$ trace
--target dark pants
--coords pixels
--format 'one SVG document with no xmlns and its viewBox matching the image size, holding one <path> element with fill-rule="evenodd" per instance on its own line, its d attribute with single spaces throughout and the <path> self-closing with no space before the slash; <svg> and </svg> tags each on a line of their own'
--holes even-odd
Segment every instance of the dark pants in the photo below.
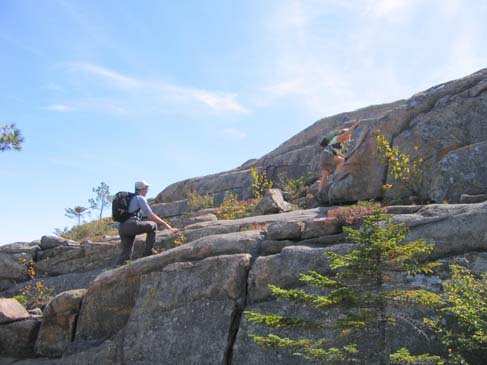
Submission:
<svg viewBox="0 0 487 365">
<path fill-rule="evenodd" d="M 155 242 L 157 226 L 155 222 L 149 221 L 141 221 L 130 219 L 129 220 L 120 224 L 119 228 L 119 232 L 121 240 L 121 252 L 116 261 L 115 266 L 121 265 L 131 258 L 132 255 L 135 236 L 140 234 L 147 233 L 146 240 L 146 244 L 143 256 L 148 256 L 152 254 L 152 250 Z"/>
</svg>

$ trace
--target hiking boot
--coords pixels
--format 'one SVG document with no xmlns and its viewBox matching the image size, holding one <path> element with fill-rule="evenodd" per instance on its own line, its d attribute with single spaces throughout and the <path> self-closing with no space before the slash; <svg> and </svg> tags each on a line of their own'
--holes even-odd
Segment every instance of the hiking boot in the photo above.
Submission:
<svg viewBox="0 0 487 365">
<path fill-rule="evenodd" d="M 154 255 L 160 253 L 154 249 L 149 250 L 151 251 L 144 251 L 143 256 L 144 257 Z"/>
</svg>

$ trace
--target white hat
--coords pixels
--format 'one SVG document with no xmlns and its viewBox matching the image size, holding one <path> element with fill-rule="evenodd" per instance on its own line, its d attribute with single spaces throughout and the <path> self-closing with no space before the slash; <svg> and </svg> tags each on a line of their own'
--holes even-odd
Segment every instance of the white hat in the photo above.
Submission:
<svg viewBox="0 0 487 365">
<path fill-rule="evenodd" d="M 135 182 L 135 190 L 141 190 L 145 188 L 145 187 L 149 187 L 151 185 L 149 184 L 144 180 L 140 181 Z"/>
</svg>

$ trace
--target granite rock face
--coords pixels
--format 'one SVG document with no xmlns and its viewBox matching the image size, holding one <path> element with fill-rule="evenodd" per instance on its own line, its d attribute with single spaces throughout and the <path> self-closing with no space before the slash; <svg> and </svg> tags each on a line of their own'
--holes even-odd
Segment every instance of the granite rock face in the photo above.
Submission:
<svg viewBox="0 0 487 365">
<path fill-rule="evenodd" d="M 39 356 L 54 357 L 60 357 L 71 342 L 74 336 L 75 326 L 82 298 L 86 292 L 86 289 L 75 290 L 63 292 L 52 299 L 47 305 L 43 314 L 43 318 L 35 346 L 36 352 Z"/>
<path fill-rule="evenodd" d="M 0 288 L 2 296 L 10 296 L 22 286 L 40 280 L 60 284 L 55 293 L 68 289 L 87 288 L 78 295 L 63 292 L 46 307 L 42 319 L 31 317 L 21 320 L 0 324 L 0 363 L 36 364 L 151 364 L 166 363 L 189 364 L 303 364 L 304 360 L 285 351 L 260 349 L 248 338 L 250 333 L 267 333 L 268 329 L 249 322 L 243 314 L 246 309 L 310 318 L 316 315 L 309 309 L 276 300 L 270 293 L 269 283 L 288 288 L 307 288 L 298 279 L 300 273 L 313 270 L 326 274 L 330 272 L 327 252 L 346 253 L 353 247 L 337 222 L 323 219 L 333 206 L 252 217 L 230 221 L 216 221 L 211 211 L 199 212 L 199 217 L 188 219 L 184 228 L 185 244 L 174 248 L 175 233 L 158 232 L 156 246 L 162 253 L 139 259 L 144 237 L 138 237 L 133 261 L 114 269 L 110 265 L 119 253 L 118 237 L 99 242 L 78 243 L 45 236 L 40 242 L 16 243 L 0 249 Z M 320 120 L 260 159 L 248 161 L 239 168 L 219 174 L 191 179 L 171 185 L 156 197 L 154 208 L 161 216 L 180 217 L 188 210 L 186 193 L 213 194 L 217 205 L 227 192 L 236 192 L 242 200 L 251 197 L 251 166 L 267 172 L 269 178 L 309 176 L 309 188 L 300 190 L 301 203 L 316 202 L 317 185 L 315 181 L 319 173 L 319 141 L 323 134 L 356 119 L 363 120 L 353 135 L 354 143 L 341 173 L 332 175 L 325 189 L 319 195 L 324 205 L 374 198 L 400 199 L 406 194 L 418 194 L 423 200 L 440 202 L 436 204 L 391 207 L 388 212 L 394 215 L 393 221 L 406 224 L 410 229 L 408 240 L 422 239 L 435 245 L 433 252 L 424 260 L 438 261 L 441 265 L 432 277 L 393 275 L 394 285 L 439 291 L 450 274 L 447 265 L 463 260 L 476 275 L 487 272 L 487 202 L 482 202 L 487 192 L 486 157 L 487 153 L 487 69 L 473 75 L 428 89 L 404 101 L 361 109 Z M 376 148 L 375 133 L 377 129 L 395 146 L 414 157 L 425 157 L 416 191 L 409 191 L 394 183 L 385 165 L 373 158 Z M 409 329 L 398 328 L 387 337 L 393 349 L 406 346 L 419 352 L 440 352 L 435 343 L 425 341 Z M 286 334 L 290 337 L 297 335 L 334 337 L 334 333 L 294 330 Z M 41 277 L 28 281 L 26 260 L 32 260 Z M 337 310 L 326 313 L 331 322 L 340 316 Z M 36 355 L 58 356 L 62 359 L 34 359 Z M 381 186 L 389 182 L 396 186 L 385 193 Z M 370 342 L 364 338 L 360 346 L 366 349 Z M 411 313 L 422 319 L 420 311 Z M 468 204 L 455 204 L 461 200 Z"/>
<path fill-rule="evenodd" d="M 37 319 L 28 319 L 24 320 L 18 321 L 0 325 L 0 352 L 1 356 L 10 356 L 18 358 L 23 358 L 34 357 L 34 346 L 41 322 Z"/>
<path fill-rule="evenodd" d="M 345 202 L 384 197 L 383 184 L 391 183 L 395 186 L 385 196 L 392 200 L 404 199 L 405 194 L 419 195 L 423 200 L 438 202 L 459 202 L 461 194 L 477 195 L 487 193 L 487 179 L 484 159 L 487 139 L 487 69 L 483 69 L 469 76 L 439 85 L 414 95 L 409 99 L 367 108 L 322 119 L 293 137 L 271 152 L 256 160 L 252 160 L 233 170 L 204 177 L 193 178 L 173 184 L 162 191 L 154 201 L 158 203 L 169 203 L 184 199 L 188 191 L 195 191 L 201 194 L 211 194 L 219 198 L 229 191 L 237 193 L 241 199 L 251 198 L 251 185 L 250 168 L 255 167 L 266 172 L 269 179 L 276 181 L 281 177 L 298 178 L 305 175 L 316 177 L 320 176 L 319 159 L 320 148 L 318 144 L 323 135 L 332 130 L 343 127 L 347 123 L 358 119 L 363 121 L 353 134 L 354 143 L 347 156 L 343 171 L 331 178 L 324 194 L 319 194 L 322 204 Z M 375 133 L 378 129 L 393 146 L 415 158 L 421 156 L 425 160 L 421 167 L 422 171 L 416 191 L 411 192 L 394 182 L 385 165 L 375 158 L 376 145 Z M 313 205 L 313 196 L 307 200 Z"/>
<path fill-rule="evenodd" d="M 103 271 L 92 281 L 85 283 L 87 290 L 61 293 L 48 304 L 41 319 L 30 318 L 0 325 L 0 347 L 5 350 L 0 356 L 0 363 L 16 363 L 4 357 L 32 357 L 25 364 L 42 365 L 45 360 L 32 358 L 36 355 L 50 356 L 48 364 L 144 364 L 167 363 L 190 364 L 304 364 L 302 359 L 285 350 L 266 350 L 258 347 L 248 338 L 250 333 L 265 334 L 269 329 L 249 322 L 243 312 L 249 310 L 312 318 L 317 314 L 309 308 L 278 300 L 271 295 L 269 284 L 290 288 L 307 288 L 298 278 L 301 273 L 314 270 L 324 274 L 331 273 L 326 252 L 345 253 L 355 247 L 341 232 L 340 225 L 323 219 L 327 208 L 321 208 L 228 221 L 204 222 L 195 225 L 185 233 L 198 232 L 187 243 L 152 256 L 134 260 L 119 268 Z M 395 222 L 405 223 L 411 229 L 408 240 L 423 239 L 436 245 L 428 260 L 437 260 L 442 265 L 432 277 L 394 275 L 394 285 L 439 291 L 442 281 L 449 278 L 448 264 L 462 260 L 478 275 L 487 271 L 487 229 L 484 223 L 487 215 L 487 202 L 468 204 L 438 204 L 419 206 L 400 206 L 391 208 Z M 405 345 L 416 351 L 441 351 L 436 341 L 426 342 L 407 327 L 398 327 L 388 336 L 394 349 Z M 333 331 L 290 330 L 283 335 L 335 338 Z M 333 310 L 326 314 L 331 322 L 339 316 L 339 311 Z M 370 343 L 365 339 L 359 344 L 366 354 Z M 260 223 L 261 228 L 256 230 L 240 230 Z M 55 277 L 92 274 L 76 272 Z M 158 234 L 159 239 L 168 239 L 165 232 Z M 421 317 L 422 312 L 410 312 L 414 316 Z M 222 233 L 222 227 L 231 232 Z"/>
<path fill-rule="evenodd" d="M 285 201 L 282 194 L 281 190 L 277 189 L 269 189 L 265 194 L 261 201 L 257 205 L 254 210 L 255 215 L 260 215 L 273 214 L 290 211 L 291 209 L 291 204 Z"/>
</svg>

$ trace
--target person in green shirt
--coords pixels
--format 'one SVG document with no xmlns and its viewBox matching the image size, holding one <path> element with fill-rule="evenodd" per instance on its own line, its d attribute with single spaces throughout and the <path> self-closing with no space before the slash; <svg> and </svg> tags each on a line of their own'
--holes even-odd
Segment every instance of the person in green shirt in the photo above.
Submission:
<svg viewBox="0 0 487 365">
<path fill-rule="evenodd" d="M 350 141 L 353 132 L 360 122 L 360 120 L 354 123 L 351 127 L 339 130 L 334 130 L 327 134 L 327 135 L 321 144 L 324 148 L 320 155 L 321 177 L 319 188 L 321 192 L 328 180 L 330 174 L 337 171 L 340 171 L 345 161 L 345 143 Z"/>
</svg>

